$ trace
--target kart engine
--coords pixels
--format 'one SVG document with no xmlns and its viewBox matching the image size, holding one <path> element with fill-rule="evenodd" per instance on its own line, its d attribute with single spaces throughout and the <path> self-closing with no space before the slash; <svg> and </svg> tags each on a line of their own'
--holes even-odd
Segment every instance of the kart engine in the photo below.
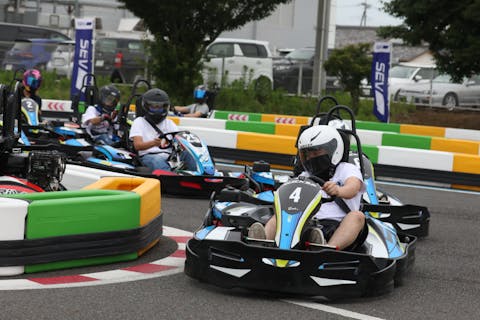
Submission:
<svg viewBox="0 0 480 320">
<path fill-rule="evenodd" d="M 29 166 L 27 176 L 26 178 L 33 183 L 37 184 L 45 190 L 50 191 L 56 191 L 60 190 L 60 183 L 66 168 L 66 158 L 64 154 L 57 151 L 34 151 L 29 153 Z"/>
<path fill-rule="evenodd" d="M 23 152 L 17 153 L 10 153 L 7 158 L 6 165 L 3 165 L 2 172 L 6 174 L 17 176 L 37 185 L 46 191 L 57 191 L 61 189 L 61 181 L 66 168 L 66 155 L 55 150 L 43 150 L 41 151 L 32 151 L 28 153 Z"/>
</svg>

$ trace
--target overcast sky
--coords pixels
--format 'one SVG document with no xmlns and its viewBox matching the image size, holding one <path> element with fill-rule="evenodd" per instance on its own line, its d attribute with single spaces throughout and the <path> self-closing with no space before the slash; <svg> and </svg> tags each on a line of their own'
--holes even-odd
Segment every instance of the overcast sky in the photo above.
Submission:
<svg viewBox="0 0 480 320">
<path fill-rule="evenodd" d="M 366 12 L 366 26 L 392 25 L 396 25 L 401 24 L 402 21 L 389 15 L 380 9 L 383 7 L 381 0 L 336 0 L 336 25 L 360 25 L 364 6 L 361 4 L 365 2 L 370 6 Z"/>
</svg>

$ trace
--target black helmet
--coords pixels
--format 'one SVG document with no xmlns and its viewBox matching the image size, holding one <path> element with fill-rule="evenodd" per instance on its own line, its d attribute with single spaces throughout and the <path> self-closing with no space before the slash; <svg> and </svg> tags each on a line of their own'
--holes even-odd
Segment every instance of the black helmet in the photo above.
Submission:
<svg viewBox="0 0 480 320">
<path fill-rule="evenodd" d="M 158 88 L 154 88 L 149 90 L 143 94 L 142 99 L 142 106 L 145 112 L 145 117 L 150 120 L 157 124 L 164 120 L 168 114 L 168 110 L 170 106 L 170 101 L 168 96 L 166 92 Z"/>
<path fill-rule="evenodd" d="M 99 93 L 99 97 L 100 105 L 105 113 L 110 113 L 114 110 L 120 99 L 120 92 L 115 86 L 111 85 L 106 85 L 101 87 Z"/>
</svg>

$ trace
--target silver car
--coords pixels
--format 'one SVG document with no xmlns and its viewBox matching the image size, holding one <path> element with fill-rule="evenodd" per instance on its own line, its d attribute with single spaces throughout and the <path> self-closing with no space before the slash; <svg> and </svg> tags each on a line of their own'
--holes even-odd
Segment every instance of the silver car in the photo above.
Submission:
<svg viewBox="0 0 480 320">
<path fill-rule="evenodd" d="M 399 92 L 399 100 L 419 105 L 443 106 L 451 110 L 457 106 L 480 106 L 480 75 L 476 75 L 469 78 L 465 78 L 461 83 L 454 83 L 449 75 L 442 74 L 433 79 L 431 82 L 406 86 Z"/>
<path fill-rule="evenodd" d="M 58 45 L 56 49 L 52 54 L 50 61 L 47 63 L 46 70 L 49 71 L 56 71 L 56 74 L 60 76 L 65 76 L 70 78 L 72 73 L 73 65 L 74 50 L 75 42 L 73 41 L 65 41 Z"/>
</svg>

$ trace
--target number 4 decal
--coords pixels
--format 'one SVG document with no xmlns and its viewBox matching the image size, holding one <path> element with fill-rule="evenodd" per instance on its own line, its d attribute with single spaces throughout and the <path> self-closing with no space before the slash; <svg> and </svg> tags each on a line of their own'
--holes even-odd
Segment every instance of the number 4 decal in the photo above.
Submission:
<svg viewBox="0 0 480 320">
<path fill-rule="evenodd" d="M 294 201 L 292 202 L 298 203 L 300 198 L 301 188 L 302 187 L 298 187 L 290 194 L 289 199 L 291 199 Z"/>
</svg>

